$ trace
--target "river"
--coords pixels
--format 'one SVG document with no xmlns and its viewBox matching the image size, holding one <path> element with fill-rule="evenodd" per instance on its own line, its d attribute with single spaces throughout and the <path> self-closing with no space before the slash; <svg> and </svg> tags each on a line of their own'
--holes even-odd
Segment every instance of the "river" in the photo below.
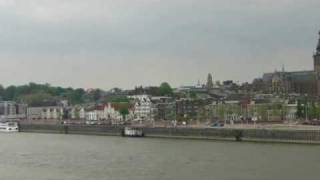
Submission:
<svg viewBox="0 0 320 180">
<path fill-rule="evenodd" d="M 247 143 L 167 139 L 144 138 L 140 139 L 116 137 L 48 134 L 38 134 L 26 133 L 8 134 L 0 133 L 0 140 L 0 179 L 7 180 L 98 180 L 106 179 L 115 180 L 196 180 L 210 180 L 214 179 L 221 180 L 259 180 L 282 179 L 299 180 L 303 179 L 316 180 L 320 178 L 320 146 L 308 145 L 278 144 Z"/>
</svg>

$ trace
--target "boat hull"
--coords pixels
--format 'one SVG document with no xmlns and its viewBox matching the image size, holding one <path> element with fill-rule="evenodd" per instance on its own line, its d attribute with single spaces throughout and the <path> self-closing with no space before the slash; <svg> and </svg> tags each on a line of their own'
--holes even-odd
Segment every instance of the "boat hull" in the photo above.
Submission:
<svg viewBox="0 0 320 180">
<path fill-rule="evenodd" d="M 0 123 L 0 132 L 4 132 L 8 133 L 13 132 L 19 132 L 19 127 L 17 123 L 13 122 L 8 122 L 4 123 Z"/>
<path fill-rule="evenodd" d="M 122 130 L 122 136 L 127 137 L 143 137 L 145 136 L 143 131 L 139 129 L 127 128 L 126 128 Z"/>
<path fill-rule="evenodd" d="M 0 132 L 8 133 L 12 133 L 19 132 L 19 130 L 18 129 L 12 130 L 7 130 L 1 129 Z"/>
</svg>

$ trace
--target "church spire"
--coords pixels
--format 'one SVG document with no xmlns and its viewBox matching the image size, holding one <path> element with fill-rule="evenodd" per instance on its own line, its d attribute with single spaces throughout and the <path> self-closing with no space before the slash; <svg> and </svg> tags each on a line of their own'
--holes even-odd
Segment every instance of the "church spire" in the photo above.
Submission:
<svg viewBox="0 0 320 180">
<path fill-rule="evenodd" d="M 214 87 L 212 74 L 210 73 L 209 73 L 207 78 L 207 82 L 206 87 L 208 89 L 212 89 Z"/>
<path fill-rule="evenodd" d="M 317 47 L 316 52 L 317 55 L 320 55 L 320 30 L 319 33 L 319 38 Z"/>
</svg>

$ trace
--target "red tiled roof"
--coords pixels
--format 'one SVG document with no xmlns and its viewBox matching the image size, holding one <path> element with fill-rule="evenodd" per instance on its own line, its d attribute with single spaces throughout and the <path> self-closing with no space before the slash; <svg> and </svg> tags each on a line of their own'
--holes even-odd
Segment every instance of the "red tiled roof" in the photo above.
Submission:
<svg viewBox="0 0 320 180">
<path fill-rule="evenodd" d="M 110 103 L 111 107 L 117 111 L 118 111 L 122 108 L 128 108 L 129 110 L 133 110 L 134 109 L 134 105 L 129 103 Z"/>
<path fill-rule="evenodd" d="M 104 110 L 105 105 L 97 105 L 96 108 L 96 110 Z"/>
</svg>

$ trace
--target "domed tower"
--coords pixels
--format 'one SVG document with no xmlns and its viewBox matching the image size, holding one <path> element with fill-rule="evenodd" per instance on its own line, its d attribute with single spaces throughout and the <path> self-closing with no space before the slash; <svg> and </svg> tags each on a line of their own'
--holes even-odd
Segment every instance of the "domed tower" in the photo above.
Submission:
<svg viewBox="0 0 320 180">
<path fill-rule="evenodd" d="M 320 31 L 319 34 L 319 38 L 317 46 L 316 51 L 313 57 L 314 59 L 314 70 L 317 76 L 316 78 L 317 80 L 317 95 L 320 96 Z"/>
</svg>

